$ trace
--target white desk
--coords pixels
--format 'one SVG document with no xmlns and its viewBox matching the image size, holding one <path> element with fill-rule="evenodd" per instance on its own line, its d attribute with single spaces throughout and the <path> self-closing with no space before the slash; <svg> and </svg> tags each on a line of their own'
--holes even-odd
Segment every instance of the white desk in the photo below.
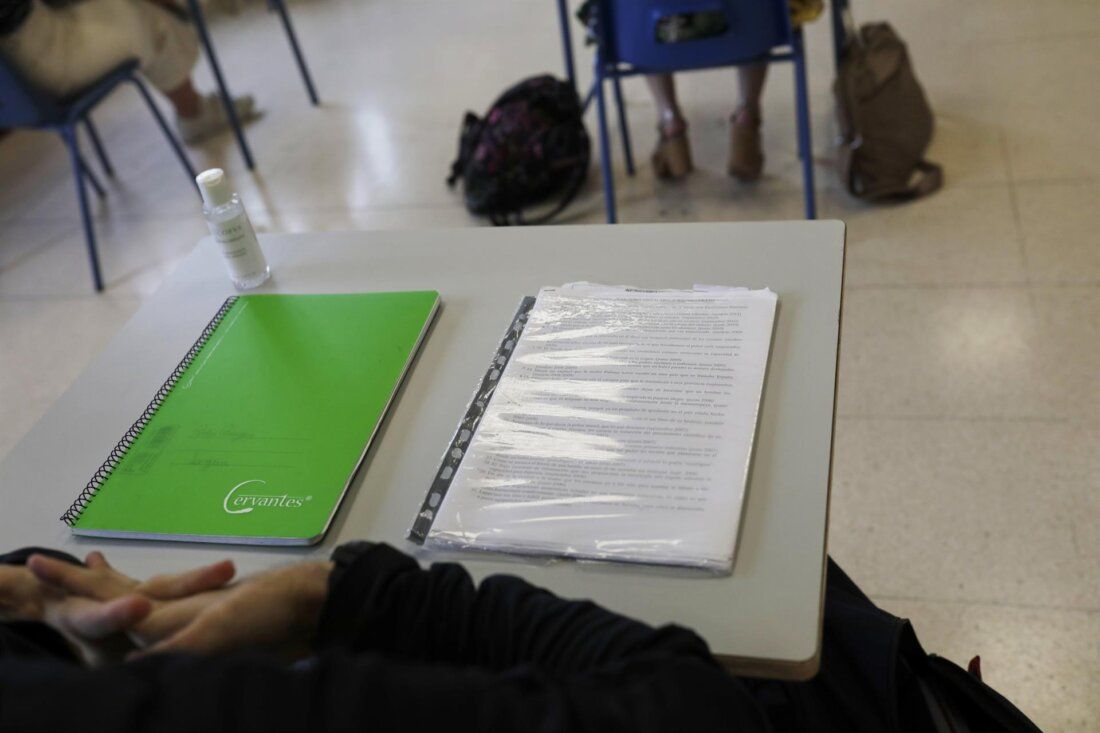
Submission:
<svg viewBox="0 0 1100 733">
<path fill-rule="evenodd" d="M 780 294 L 778 317 L 740 543 L 732 576 L 718 578 L 604 564 L 532 563 L 470 555 L 462 561 L 476 577 L 502 572 L 514 573 L 567 597 L 583 597 L 654 624 L 674 622 L 696 629 L 730 668 L 743 673 L 804 678 L 816 672 L 819 644 L 845 230 L 839 221 L 402 231 L 264 236 L 262 241 L 275 275 L 262 291 L 301 292 L 437 289 L 444 308 L 325 542 L 304 550 L 74 539 L 58 518 L 188 348 L 231 289 L 213 242 L 205 239 L 0 465 L 0 533 L 4 550 L 30 544 L 58 547 L 78 555 L 102 548 L 121 570 L 140 576 L 187 567 L 230 555 L 244 572 L 331 550 L 337 543 L 358 537 L 387 542 L 408 552 L 418 549 L 404 538 L 459 418 L 521 296 L 535 293 L 540 286 L 580 280 L 654 287 L 689 287 L 696 282 L 773 288 Z"/>
</svg>

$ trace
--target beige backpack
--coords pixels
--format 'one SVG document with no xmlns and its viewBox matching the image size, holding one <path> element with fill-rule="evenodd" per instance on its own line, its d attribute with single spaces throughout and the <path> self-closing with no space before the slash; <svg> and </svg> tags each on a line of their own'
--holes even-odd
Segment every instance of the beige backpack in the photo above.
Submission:
<svg viewBox="0 0 1100 733">
<path fill-rule="evenodd" d="M 912 68 L 905 44 L 888 23 L 865 24 L 857 32 L 848 17 L 849 30 L 834 88 L 841 135 L 839 169 L 843 183 L 851 194 L 865 200 L 909 200 L 929 194 L 941 187 L 943 180 L 942 167 L 923 158 L 931 139 L 934 125 L 933 113 Z"/>
</svg>

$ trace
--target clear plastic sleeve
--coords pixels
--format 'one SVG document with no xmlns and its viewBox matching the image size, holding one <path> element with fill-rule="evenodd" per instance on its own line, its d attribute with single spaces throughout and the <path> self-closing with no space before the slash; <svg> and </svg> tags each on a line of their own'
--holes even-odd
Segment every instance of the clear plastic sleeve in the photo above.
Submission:
<svg viewBox="0 0 1100 733">
<path fill-rule="evenodd" d="M 520 309 L 452 442 L 410 536 L 440 550 L 466 549 L 703 568 L 715 572 L 731 571 L 778 299 L 772 291 L 699 286 L 689 291 L 653 291 L 579 283 L 541 291 L 536 302 Z"/>
</svg>

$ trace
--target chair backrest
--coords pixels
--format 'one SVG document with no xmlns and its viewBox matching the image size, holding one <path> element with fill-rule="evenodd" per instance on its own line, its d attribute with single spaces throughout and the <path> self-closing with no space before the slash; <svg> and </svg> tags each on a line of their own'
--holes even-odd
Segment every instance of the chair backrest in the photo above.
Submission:
<svg viewBox="0 0 1100 733">
<path fill-rule="evenodd" d="M 10 61 L 0 54 L 0 127 L 33 127 L 49 123 L 61 117 L 60 109 L 54 100 L 33 87 Z"/>
<path fill-rule="evenodd" d="M 599 15 L 605 62 L 625 62 L 640 70 L 660 72 L 737 65 L 765 56 L 771 49 L 791 43 L 791 28 L 787 0 L 601 0 Z"/>
</svg>

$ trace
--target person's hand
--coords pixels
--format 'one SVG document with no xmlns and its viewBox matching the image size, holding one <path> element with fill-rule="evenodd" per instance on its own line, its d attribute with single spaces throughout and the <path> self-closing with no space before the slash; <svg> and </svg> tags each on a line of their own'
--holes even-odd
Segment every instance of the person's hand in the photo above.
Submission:
<svg viewBox="0 0 1100 733">
<path fill-rule="evenodd" d="M 248 648 L 259 648 L 275 652 L 288 659 L 298 659 L 308 654 L 327 592 L 332 565 L 328 562 L 315 561 L 299 563 L 265 572 L 222 589 L 162 604 L 150 615 L 147 623 L 162 633 L 168 629 L 177 629 L 139 654 L 182 652 L 198 654 L 213 654 Z"/>
<path fill-rule="evenodd" d="M 176 631 L 187 619 L 177 616 L 163 616 L 154 621 L 151 617 L 152 611 L 160 605 L 222 587 L 232 579 L 236 569 L 230 561 L 224 561 L 179 574 L 155 576 L 143 582 L 130 578 L 111 567 L 100 552 L 87 555 L 85 567 L 36 554 L 28 559 L 26 567 L 1 568 L 9 577 L 8 583 L 0 582 L 0 610 L 6 606 L 19 618 L 48 623 L 76 644 L 88 660 L 94 663 L 134 649 L 134 643 L 125 644 L 124 631 L 138 644 L 154 642 Z M 4 603 L 4 587 L 9 589 Z M 177 625 L 168 625 L 174 618 Z"/>
<path fill-rule="evenodd" d="M 43 582 L 68 594 L 105 603 L 126 594 L 139 594 L 152 602 L 152 611 L 128 629 L 131 638 L 150 651 L 184 651 L 194 653 L 212 653 L 248 647 L 263 647 L 293 658 L 306 653 L 327 593 L 327 582 L 332 564 L 325 562 L 305 562 L 269 571 L 223 588 L 232 575 L 234 566 L 226 561 L 177 575 L 161 575 L 139 582 L 115 571 L 98 552 L 88 556 L 87 567 L 74 566 L 37 555 L 28 561 L 28 566 Z"/>
<path fill-rule="evenodd" d="M 131 624 L 151 612 L 151 605 L 146 599 L 127 592 L 115 593 L 98 603 L 84 598 L 71 597 L 63 591 L 40 580 L 27 566 L 0 566 L 0 621 L 27 621 L 51 623 L 63 617 L 67 623 L 59 630 L 78 632 L 92 639 L 100 639 Z M 66 564 L 52 558 L 51 562 Z"/>
<path fill-rule="evenodd" d="M 27 569 L 42 583 L 71 595 L 98 601 L 109 601 L 124 595 L 141 595 L 153 600 L 173 600 L 187 597 L 224 586 L 233 578 L 236 569 L 231 561 L 225 560 L 177 574 L 156 575 L 144 581 L 138 581 L 114 569 L 100 552 L 92 552 L 85 558 L 85 566 L 77 565 L 42 555 L 32 555 L 27 562 Z"/>
<path fill-rule="evenodd" d="M 3 565 L 0 569 L 0 621 L 34 621 L 41 620 L 45 607 L 47 590 L 25 566 Z"/>
<path fill-rule="evenodd" d="M 135 625 L 148 615 L 153 608 L 146 598 L 129 594 L 121 594 L 101 602 L 72 596 L 39 580 L 26 566 L 0 566 L 0 621 L 29 621 L 49 624 L 62 634 L 88 663 L 95 664 L 117 657 L 127 650 L 119 644 L 118 631 Z"/>
</svg>

